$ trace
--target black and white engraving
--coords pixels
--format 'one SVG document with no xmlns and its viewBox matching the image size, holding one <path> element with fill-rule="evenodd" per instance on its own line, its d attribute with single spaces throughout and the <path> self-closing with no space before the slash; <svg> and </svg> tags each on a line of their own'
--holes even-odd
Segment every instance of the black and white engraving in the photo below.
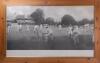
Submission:
<svg viewBox="0 0 100 63">
<path fill-rule="evenodd" d="M 7 22 L 7 50 L 93 50 L 94 46 L 93 31 L 94 33 L 94 11 L 92 6 L 8 6 L 7 9 L 7 18 L 6 16 Z"/>
</svg>

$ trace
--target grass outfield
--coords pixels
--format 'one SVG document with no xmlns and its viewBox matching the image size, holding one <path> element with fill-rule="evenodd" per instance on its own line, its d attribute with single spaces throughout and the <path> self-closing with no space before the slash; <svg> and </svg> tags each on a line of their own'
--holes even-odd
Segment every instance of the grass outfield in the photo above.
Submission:
<svg viewBox="0 0 100 63">
<path fill-rule="evenodd" d="M 18 36 L 18 38 L 21 37 L 20 39 L 16 39 L 8 40 L 7 44 L 8 44 L 7 48 L 9 49 L 7 50 L 51 50 L 49 49 L 54 50 L 89 50 L 93 49 L 93 45 L 92 38 L 90 35 L 80 35 L 78 36 L 79 40 L 79 43 L 75 45 L 73 39 L 67 36 L 62 36 L 56 37 L 52 40 L 50 39 L 46 42 L 44 42 L 44 40 L 33 39 L 35 38 L 31 36 L 32 37 L 28 37 L 28 34 L 26 37 L 25 35 L 22 37 L 21 33 L 19 37 L 19 35 L 15 35 L 13 38 L 16 36 Z"/>
<path fill-rule="evenodd" d="M 39 40 L 37 35 L 32 31 L 27 31 L 29 32 L 25 31 L 21 32 L 12 30 L 11 32 L 8 32 L 7 37 L 8 37 L 7 44 L 7 49 L 10 50 L 89 50 L 93 49 L 94 45 L 93 47 L 92 33 L 88 31 L 89 32 L 87 32 L 80 30 L 81 34 L 77 37 L 79 39 L 79 43 L 75 44 L 73 39 L 70 37 L 66 36 L 65 32 L 66 34 L 66 28 L 63 28 L 60 32 L 59 29 L 56 27 L 51 27 L 51 28 L 53 31 L 54 40 L 53 38 L 51 41 L 50 37 L 46 43 L 44 40 L 43 38 L 42 40 L 42 36 L 40 36 L 40 40 Z"/>
</svg>

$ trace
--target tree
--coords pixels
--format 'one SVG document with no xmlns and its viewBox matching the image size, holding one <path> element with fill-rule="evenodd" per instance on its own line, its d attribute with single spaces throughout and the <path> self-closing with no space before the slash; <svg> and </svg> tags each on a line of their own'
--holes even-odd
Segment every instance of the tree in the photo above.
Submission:
<svg viewBox="0 0 100 63">
<path fill-rule="evenodd" d="M 93 23 L 92 19 L 91 21 L 86 18 L 83 19 L 77 23 L 80 25 L 91 24 Z"/>
<path fill-rule="evenodd" d="M 94 19 L 90 20 L 90 24 L 94 24 L 94 20 L 92 20 Z"/>
<path fill-rule="evenodd" d="M 47 17 L 45 23 L 50 25 L 54 25 L 55 23 L 53 18 L 52 17 L 48 17 L 48 19 Z"/>
<path fill-rule="evenodd" d="M 69 15 L 65 15 L 62 17 L 61 24 L 62 25 L 68 26 L 71 25 L 76 25 L 77 23 L 73 17 Z"/>
<path fill-rule="evenodd" d="M 44 21 L 44 14 L 42 9 L 38 8 L 39 9 L 35 9 L 37 10 L 31 14 L 32 20 L 35 21 L 35 24 L 42 24 Z"/>
</svg>

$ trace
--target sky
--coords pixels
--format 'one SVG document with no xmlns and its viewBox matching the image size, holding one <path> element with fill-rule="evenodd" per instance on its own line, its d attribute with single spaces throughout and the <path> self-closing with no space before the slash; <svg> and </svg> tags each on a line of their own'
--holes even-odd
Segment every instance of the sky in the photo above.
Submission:
<svg viewBox="0 0 100 63">
<path fill-rule="evenodd" d="M 61 21 L 61 19 L 66 13 L 66 15 L 70 15 L 74 17 L 73 18 L 77 21 L 79 21 L 85 18 L 90 19 L 88 20 L 94 19 L 94 6 L 7 6 L 7 11 L 6 9 L 7 15 L 7 19 L 13 19 L 18 15 L 25 15 L 25 16 L 29 15 L 37 9 L 40 8 L 43 10 L 45 18 L 50 17 L 54 18 L 56 22 L 57 21 Z"/>
</svg>

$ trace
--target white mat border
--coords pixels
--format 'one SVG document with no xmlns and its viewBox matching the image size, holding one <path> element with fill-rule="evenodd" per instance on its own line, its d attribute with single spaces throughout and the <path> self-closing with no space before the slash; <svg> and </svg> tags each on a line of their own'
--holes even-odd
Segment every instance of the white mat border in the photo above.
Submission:
<svg viewBox="0 0 100 63">
<path fill-rule="evenodd" d="M 94 50 L 7 50 L 6 53 L 6 57 L 94 57 Z"/>
</svg>

